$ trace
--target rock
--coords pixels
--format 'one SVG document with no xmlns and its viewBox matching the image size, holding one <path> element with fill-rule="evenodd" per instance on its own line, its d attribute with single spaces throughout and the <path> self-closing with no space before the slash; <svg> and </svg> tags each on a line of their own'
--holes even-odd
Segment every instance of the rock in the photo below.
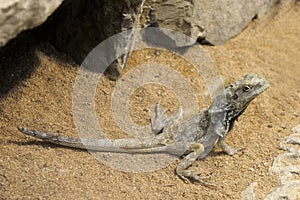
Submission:
<svg viewBox="0 0 300 200">
<path fill-rule="evenodd" d="M 280 185 L 272 192 L 265 197 L 265 200 L 280 199 L 299 199 L 300 183 L 300 175 L 299 177 L 300 171 L 300 124 L 292 129 L 293 134 L 284 138 L 279 144 L 279 148 L 286 151 L 275 158 L 273 162 L 272 166 L 269 171 L 277 174 L 280 181 Z"/>
<path fill-rule="evenodd" d="M 255 198 L 254 187 L 258 185 L 256 184 L 258 183 L 254 182 L 250 184 L 241 194 L 241 200 L 255 200 Z"/>
<path fill-rule="evenodd" d="M 104 0 L 100 1 L 90 0 L 73 0 L 71 1 L 64 1 L 60 7 L 37 31 L 39 35 L 48 40 L 59 49 L 67 53 L 73 57 L 75 61 L 81 64 L 91 50 L 107 38 L 116 34 L 130 29 L 136 26 L 137 20 L 137 16 L 141 7 L 142 0 Z M 123 57 L 118 59 L 113 65 L 114 72 L 110 73 L 114 76 L 118 76 L 118 70 L 123 67 L 127 59 Z M 119 47 L 118 44 L 114 44 L 117 52 Z"/>
<path fill-rule="evenodd" d="M 279 186 L 273 189 L 273 191 L 265 196 L 264 200 L 285 199 L 299 199 L 300 183 L 300 128 L 300 124 L 290 130 L 294 133 L 289 136 L 287 136 L 280 141 L 278 148 L 284 150 L 285 152 L 275 157 L 272 165 L 269 169 L 269 173 L 270 172 L 277 174 L 280 182 Z M 254 182 L 241 193 L 241 199 L 248 200 L 254 200 L 255 198 L 254 188 L 257 184 Z"/>
<path fill-rule="evenodd" d="M 229 0 L 225 2 L 221 0 L 192 0 L 194 1 L 186 0 L 157 0 L 150 3 L 150 4 L 156 17 L 157 26 L 178 31 L 187 35 L 196 40 L 201 40 L 214 45 L 220 45 L 224 43 L 229 39 L 239 34 L 249 23 L 254 18 L 259 15 L 261 11 L 267 12 L 268 8 L 271 7 L 270 4 L 274 4 L 274 0 L 259 0 L 255 1 L 251 0 L 243 0 L 239 1 L 233 0 Z"/>
<path fill-rule="evenodd" d="M 24 1 L 20 0 L 1 0 L 0 7 L 0 47 L 5 45 L 8 41 L 16 36 L 24 30 L 33 28 L 43 23 L 54 10 L 61 4 L 62 0 L 43 1 L 39 0 L 28 0 Z"/>
<path fill-rule="evenodd" d="M 269 11 L 273 10 L 274 10 L 274 9 L 277 5 L 281 3 L 281 0 L 266 0 L 268 1 L 264 1 L 264 3 L 262 5 L 260 12 L 258 14 L 258 18 L 260 18 L 270 14 L 271 13 L 273 13 Z M 287 1 L 291 1 L 291 0 L 287 0 Z M 292 0 L 292 1 L 296 1 L 294 0 Z"/>
<path fill-rule="evenodd" d="M 264 200 L 274 200 L 278 199 L 278 200 L 282 199 L 286 199 L 295 200 L 299 199 L 300 183 L 300 181 L 292 181 L 285 184 L 280 187 L 276 188 L 276 190 L 265 197 Z"/>
</svg>

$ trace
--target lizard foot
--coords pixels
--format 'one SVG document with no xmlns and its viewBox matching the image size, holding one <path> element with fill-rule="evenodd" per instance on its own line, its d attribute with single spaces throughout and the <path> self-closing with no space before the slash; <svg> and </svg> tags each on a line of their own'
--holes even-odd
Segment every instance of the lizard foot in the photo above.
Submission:
<svg viewBox="0 0 300 200">
<path fill-rule="evenodd" d="M 182 119 L 182 114 L 183 112 L 181 106 L 180 109 L 178 111 L 169 116 L 166 115 L 166 112 L 169 110 L 164 108 L 161 109 L 161 107 L 160 103 L 157 103 L 154 107 L 154 111 L 152 111 L 150 115 L 151 123 L 151 128 L 153 133 L 155 134 L 160 133 L 165 126 L 170 122 L 175 120 L 179 120 Z"/>
<path fill-rule="evenodd" d="M 243 148 L 229 148 L 225 150 L 227 151 L 225 151 L 228 155 L 232 156 L 241 151 L 245 149 L 245 147 L 241 147 Z"/>
<path fill-rule="evenodd" d="M 200 173 L 197 173 L 187 170 L 185 171 L 186 175 L 179 175 L 180 178 L 186 183 L 196 182 L 204 186 L 212 188 L 217 186 L 213 183 L 208 182 L 209 179 L 211 179 L 211 174 L 207 176 L 200 176 Z"/>
<path fill-rule="evenodd" d="M 154 107 L 154 108 L 150 115 L 151 122 L 151 126 L 152 132 L 156 134 L 160 132 L 165 126 L 168 120 L 167 121 L 166 111 L 167 113 L 168 109 L 163 109 L 161 112 L 161 108 L 160 103 L 157 103 Z"/>
<path fill-rule="evenodd" d="M 240 151 L 244 150 L 245 149 L 244 147 L 240 148 L 233 148 L 231 147 L 227 144 L 226 143 L 224 139 L 225 138 L 221 138 L 220 140 L 219 138 L 218 144 L 221 149 L 226 153 L 229 155 L 233 156 L 234 155 Z"/>
</svg>

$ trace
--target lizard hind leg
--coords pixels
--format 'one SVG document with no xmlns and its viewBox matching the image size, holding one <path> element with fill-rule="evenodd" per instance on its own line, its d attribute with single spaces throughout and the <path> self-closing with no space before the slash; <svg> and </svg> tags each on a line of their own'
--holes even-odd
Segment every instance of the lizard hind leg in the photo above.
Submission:
<svg viewBox="0 0 300 200">
<path fill-rule="evenodd" d="M 176 168 L 176 174 L 182 179 L 187 182 L 191 182 L 189 181 L 192 180 L 198 182 L 202 185 L 209 187 L 213 187 L 214 185 L 205 181 L 206 178 L 207 180 L 207 177 L 202 177 L 198 175 L 200 174 L 193 171 L 187 169 L 193 164 L 193 162 L 197 160 L 197 159 L 204 151 L 204 147 L 202 144 L 198 143 L 194 143 L 192 144 L 191 145 L 189 151 L 192 151 L 184 157 L 179 163 Z"/>
</svg>

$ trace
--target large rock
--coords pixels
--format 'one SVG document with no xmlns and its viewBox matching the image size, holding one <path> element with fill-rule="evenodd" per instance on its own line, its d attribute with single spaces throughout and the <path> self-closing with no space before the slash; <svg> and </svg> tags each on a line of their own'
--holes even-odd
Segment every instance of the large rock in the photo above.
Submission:
<svg viewBox="0 0 300 200">
<path fill-rule="evenodd" d="M 193 39 L 202 41 L 204 40 L 214 45 L 220 45 L 224 43 L 229 39 L 239 34 L 249 23 L 253 18 L 259 15 L 262 11 L 266 11 L 267 8 L 271 7 L 270 4 L 274 4 L 274 0 L 255 0 L 257 1 L 249 0 L 229 0 L 225 1 L 221 0 L 159 0 L 154 1 L 149 0 L 145 1 L 152 7 L 156 20 L 156 25 L 160 27 L 167 28 L 178 31 L 192 37 Z"/>
<path fill-rule="evenodd" d="M 11 39 L 15 37 L 19 33 L 24 30 L 33 28 L 39 25 L 44 22 L 51 13 L 53 13 L 56 8 L 61 4 L 62 0 L 43 1 L 39 0 L 1 0 L 0 7 L 0 47 L 4 45 Z"/>
</svg>

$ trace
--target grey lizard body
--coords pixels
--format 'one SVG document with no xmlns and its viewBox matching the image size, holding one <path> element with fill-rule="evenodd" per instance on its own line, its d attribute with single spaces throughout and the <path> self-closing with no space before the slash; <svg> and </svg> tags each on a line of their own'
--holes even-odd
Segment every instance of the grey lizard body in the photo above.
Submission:
<svg viewBox="0 0 300 200">
<path fill-rule="evenodd" d="M 148 153 L 163 152 L 183 157 L 176 168 L 176 172 L 183 180 L 194 180 L 199 182 L 204 185 L 208 185 L 198 174 L 188 169 L 188 168 L 195 160 L 205 158 L 213 148 L 217 142 L 219 147 L 229 155 L 233 155 L 239 150 L 230 147 L 225 142 L 226 135 L 232 128 L 236 119 L 242 114 L 252 100 L 268 88 L 268 82 L 263 78 L 252 74 L 248 74 L 243 78 L 232 83 L 226 86 L 224 90 L 214 99 L 210 107 L 201 111 L 197 114 L 180 123 L 172 117 L 166 117 L 166 110 L 161 111 L 158 103 L 155 108 L 155 115 L 151 120 L 152 133 L 156 134 L 152 137 L 144 138 L 120 139 L 111 140 L 103 139 L 86 139 L 72 138 L 61 136 L 56 136 L 48 133 L 40 132 L 21 127 L 17 128 L 22 132 L 40 139 L 44 141 L 64 146 L 83 149 L 87 149 L 97 151 L 135 153 Z"/>
</svg>

